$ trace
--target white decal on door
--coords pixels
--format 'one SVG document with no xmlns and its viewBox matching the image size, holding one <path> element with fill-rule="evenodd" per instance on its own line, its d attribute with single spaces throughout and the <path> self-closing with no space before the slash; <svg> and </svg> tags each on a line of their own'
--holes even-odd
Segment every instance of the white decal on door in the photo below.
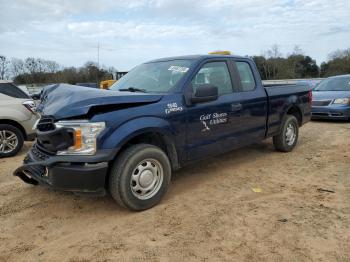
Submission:
<svg viewBox="0 0 350 262">
<path fill-rule="evenodd" d="M 201 115 L 200 118 L 201 123 L 205 126 L 204 127 L 202 130 L 202 132 L 210 131 L 210 127 L 213 126 L 221 124 L 224 124 L 228 122 L 227 113 L 212 113 L 214 114 L 209 114 Z"/>
<path fill-rule="evenodd" d="M 183 111 L 183 107 L 179 106 L 178 106 L 176 102 L 171 103 L 167 104 L 167 107 L 165 109 L 165 113 L 168 114 L 175 112 L 179 112 Z"/>
</svg>

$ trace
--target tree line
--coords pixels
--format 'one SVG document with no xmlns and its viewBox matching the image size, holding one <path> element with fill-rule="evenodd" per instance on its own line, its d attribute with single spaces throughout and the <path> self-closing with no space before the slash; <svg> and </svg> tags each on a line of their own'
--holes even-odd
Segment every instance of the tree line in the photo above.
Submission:
<svg viewBox="0 0 350 262">
<path fill-rule="evenodd" d="M 326 77 L 344 74 L 350 74 L 350 48 L 345 50 L 338 50 L 328 55 L 329 58 L 327 62 L 323 62 L 319 67 L 316 62 L 316 61 L 309 56 L 304 54 L 304 53 L 297 45 L 291 53 L 284 57 L 282 55 L 277 45 L 273 45 L 269 50 L 265 51 L 263 55 L 252 57 L 255 62 L 263 80 L 288 79 L 292 79 Z"/>
<path fill-rule="evenodd" d="M 17 84 L 25 84 L 29 85 L 34 84 L 67 83 L 71 84 L 82 83 L 97 83 L 100 81 L 108 79 L 112 79 L 117 71 L 114 67 L 104 67 L 106 66 L 99 67 L 97 63 L 91 61 L 87 62 L 81 67 L 63 67 L 54 61 L 37 58 L 29 57 L 23 60 L 16 58 L 9 59 L 2 55 L 0 55 L 0 79 L 12 79 Z"/>
<path fill-rule="evenodd" d="M 117 70 L 113 67 L 99 67 L 97 63 L 93 62 L 87 62 L 81 67 L 63 67 L 54 61 L 37 58 L 29 57 L 25 59 L 12 58 L 10 59 L 0 54 L 0 79 L 13 79 L 16 84 L 34 84 L 67 83 L 72 84 L 89 82 L 96 83 L 101 80 L 112 79 Z M 286 79 L 311 78 L 326 77 L 343 74 L 350 74 L 350 48 L 345 50 L 338 50 L 330 54 L 327 61 L 318 66 L 315 59 L 307 55 L 297 46 L 294 49 L 290 54 L 283 56 L 278 45 L 274 45 L 261 55 L 252 57 L 255 62 L 263 80 Z"/>
</svg>

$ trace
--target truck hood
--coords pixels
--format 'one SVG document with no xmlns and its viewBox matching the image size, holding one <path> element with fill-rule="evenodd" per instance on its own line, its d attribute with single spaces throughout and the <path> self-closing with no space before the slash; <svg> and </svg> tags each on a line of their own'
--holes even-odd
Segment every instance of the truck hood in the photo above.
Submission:
<svg viewBox="0 0 350 262">
<path fill-rule="evenodd" d="M 313 94 L 313 99 L 316 100 L 331 100 L 339 98 L 343 98 L 350 97 L 350 91 L 315 91 L 314 89 Z"/>
<path fill-rule="evenodd" d="M 99 112 L 106 112 L 109 110 L 116 110 L 119 108 L 133 107 L 146 104 L 154 103 L 158 101 L 162 98 L 162 95 L 133 92 L 123 92 L 97 89 L 65 84 L 57 84 L 45 87 L 41 95 L 41 101 L 37 108 L 37 110 L 40 114 L 54 117 L 56 120 L 86 115 L 93 109 Z"/>
</svg>

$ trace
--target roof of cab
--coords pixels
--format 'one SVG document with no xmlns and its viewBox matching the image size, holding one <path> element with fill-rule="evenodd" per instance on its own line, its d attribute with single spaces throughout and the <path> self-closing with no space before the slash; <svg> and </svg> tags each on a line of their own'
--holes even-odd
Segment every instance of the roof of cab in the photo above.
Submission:
<svg viewBox="0 0 350 262">
<path fill-rule="evenodd" d="M 339 75 L 328 77 L 331 78 L 346 78 L 350 77 L 350 74 L 346 74 L 344 75 Z"/>
<path fill-rule="evenodd" d="M 152 60 L 147 62 L 147 63 L 160 62 L 175 60 L 200 60 L 210 58 L 229 58 L 227 57 L 234 58 L 248 58 L 249 60 L 249 57 L 238 56 L 234 55 L 218 55 L 214 54 L 212 55 L 206 54 L 208 55 L 190 55 L 180 56 L 168 57 Z"/>
</svg>

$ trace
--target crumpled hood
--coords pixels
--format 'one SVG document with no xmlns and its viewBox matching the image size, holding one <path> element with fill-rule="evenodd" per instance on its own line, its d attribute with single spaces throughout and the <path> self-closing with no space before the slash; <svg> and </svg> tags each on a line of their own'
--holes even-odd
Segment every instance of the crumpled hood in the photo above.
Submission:
<svg viewBox="0 0 350 262">
<path fill-rule="evenodd" d="M 52 116 L 57 120 L 77 116 L 88 114 L 89 110 L 93 108 L 99 108 L 116 105 L 126 105 L 130 104 L 132 106 L 158 102 L 162 97 L 162 95 L 133 92 L 124 92 L 105 90 L 65 84 L 58 84 L 45 87 L 41 96 L 41 101 L 36 110 L 43 115 Z"/>
<path fill-rule="evenodd" d="M 343 98 L 350 97 L 350 91 L 313 91 L 313 99 L 316 100 L 331 100 L 339 98 Z"/>
</svg>

